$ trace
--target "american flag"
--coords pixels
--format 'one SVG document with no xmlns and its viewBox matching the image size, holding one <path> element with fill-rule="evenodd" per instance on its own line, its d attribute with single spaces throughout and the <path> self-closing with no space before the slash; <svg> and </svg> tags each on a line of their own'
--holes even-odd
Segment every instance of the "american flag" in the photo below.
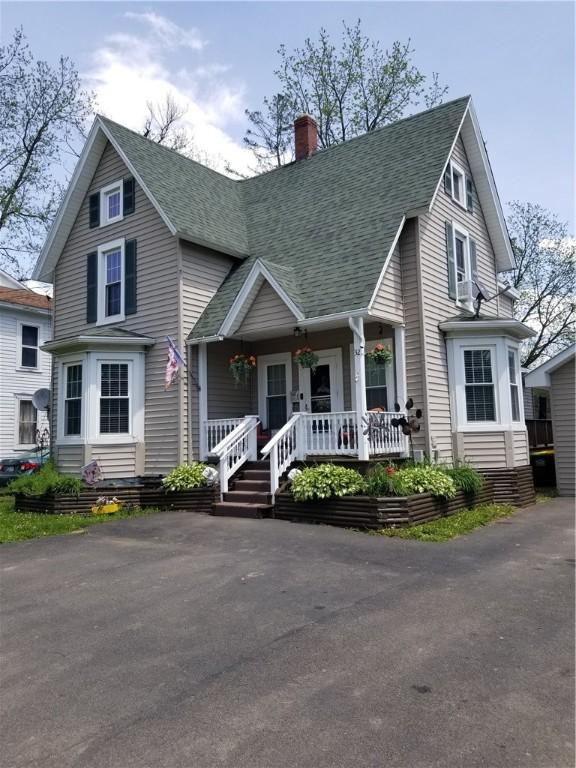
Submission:
<svg viewBox="0 0 576 768">
<path fill-rule="evenodd" d="M 181 367 L 185 365 L 184 359 L 170 337 L 166 337 L 169 346 L 168 349 L 168 357 L 165 374 L 165 390 L 168 390 L 177 377 Z"/>
</svg>

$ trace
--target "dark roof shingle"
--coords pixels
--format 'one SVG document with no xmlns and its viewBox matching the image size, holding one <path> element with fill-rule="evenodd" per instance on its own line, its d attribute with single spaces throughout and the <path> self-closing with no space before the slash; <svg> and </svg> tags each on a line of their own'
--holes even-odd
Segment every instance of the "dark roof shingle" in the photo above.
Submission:
<svg viewBox="0 0 576 768">
<path fill-rule="evenodd" d="M 0 287 L 0 302 L 8 303 L 35 308 L 47 310 L 51 310 L 52 306 L 50 298 L 44 295 L 36 293 L 27 289 L 17 289 Z"/>
</svg>

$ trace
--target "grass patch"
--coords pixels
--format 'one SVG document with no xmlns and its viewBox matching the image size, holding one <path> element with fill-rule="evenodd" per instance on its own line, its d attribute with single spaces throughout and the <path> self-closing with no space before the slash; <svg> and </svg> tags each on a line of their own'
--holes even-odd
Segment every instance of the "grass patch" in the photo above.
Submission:
<svg viewBox="0 0 576 768">
<path fill-rule="evenodd" d="M 515 512 L 515 508 L 509 505 L 486 504 L 462 511 L 451 516 L 443 518 L 427 523 L 407 528 L 383 529 L 373 532 L 377 535 L 432 542 L 444 542 L 465 534 L 479 527 L 485 526 L 496 520 L 510 516 Z"/>
<path fill-rule="evenodd" d="M 95 524 L 138 516 L 156 511 L 152 509 L 144 509 L 137 507 L 131 507 L 121 512 L 110 515 L 58 515 L 18 512 L 14 511 L 14 497 L 7 495 L 0 495 L 0 543 L 10 542 L 47 536 L 77 532 Z"/>
</svg>

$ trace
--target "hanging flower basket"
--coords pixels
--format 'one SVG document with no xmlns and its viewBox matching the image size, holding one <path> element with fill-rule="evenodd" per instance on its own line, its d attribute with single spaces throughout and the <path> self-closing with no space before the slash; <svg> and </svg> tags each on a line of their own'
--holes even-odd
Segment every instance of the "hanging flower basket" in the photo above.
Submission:
<svg viewBox="0 0 576 768">
<path fill-rule="evenodd" d="M 304 347 L 295 351 L 294 362 L 302 368 L 314 369 L 317 365 L 319 361 L 318 355 L 314 353 L 310 347 Z"/>
<path fill-rule="evenodd" d="M 229 363 L 229 369 L 237 385 L 238 384 L 246 384 L 248 381 L 252 372 L 256 367 L 256 358 L 251 355 L 246 355 L 242 353 L 239 353 L 230 358 Z"/>
<path fill-rule="evenodd" d="M 376 364 L 383 365 L 390 363 L 392 359 L 392 352 L 390 348 L 378 342 L 373 349 L 366 353 L 366 358 L 373 360 Z"/>
</svg>

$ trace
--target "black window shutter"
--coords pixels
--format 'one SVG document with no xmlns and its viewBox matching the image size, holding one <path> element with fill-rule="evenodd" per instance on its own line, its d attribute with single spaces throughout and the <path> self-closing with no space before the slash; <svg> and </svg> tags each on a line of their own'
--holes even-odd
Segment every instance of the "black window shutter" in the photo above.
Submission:
<svg viewBox="0 0 576 768">
<path fill-rule="evenodd" d="M 472 281 L 476 282 L 478 278 L 477 259 L 477 253 L 476 242 L 473 240 L 471 238 L 469 242 L 470 253 L 471 277 Z"/>
<path fill-rule="evenodd" d="M 92 252 L 87 255 L 87 302 L 86 306 L 87 318 L 87 323 L 95 323 L 97 319 L 98 267 L 97 261 L 98 257 L 97 252 Z"/>
<path fill-rule="evenodd" d="M 137 310 L 137 302 L 136 289 L 137 279 L 136 261 L 137 241 L 135 239 L 126 241 L 125 246 L 125 315 L 135 314 Z"/>
<path fill-rule="evenodd" d="M 89 227 L 92 228 L 98 227 L 100 224 L 100 193 L 98 192 L 93 194 L 89 198 Z"/>
<path fill-rule="evenodd" d="M 445 222 L 447 254 L 448 282 L 448 289 L 449 297 L 453 299 L 457 299 L 456 276 L 455 259 L 453 237 L 453 228 L 450 222 Z"/>
<path fill-rule="evenodd" d="M 123 215 L 133 214 L 135 210 L 135 181 L 133 177 L 130 177 L 123 180 Z"/>
<path fill-rule="evenodd" d="M 474 209 L 473 200 L 473 186 L 472 179 L 467 176 L 466 179 L 466 198 L 467 210 L 472 213 Z"/>
<path fill-rule="evenodd" d="M 444 174 L 444 186 L 445 192 L 451 196 L 452 194 L 452 183 L 451 166 L 449 162 Z"/>
</svg>

